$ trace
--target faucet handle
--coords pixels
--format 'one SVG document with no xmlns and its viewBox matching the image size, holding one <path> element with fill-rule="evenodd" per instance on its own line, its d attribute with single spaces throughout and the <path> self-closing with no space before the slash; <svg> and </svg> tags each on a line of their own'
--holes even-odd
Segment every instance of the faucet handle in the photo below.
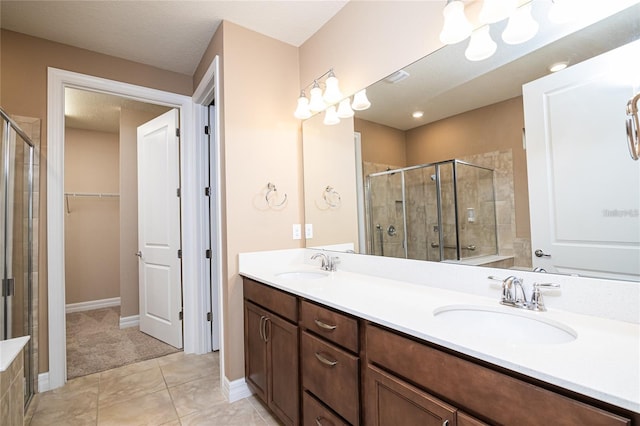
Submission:
<svg viewBox="0 0 640 426">
<path fill-rule="evenodd" d="M 555 283 L 533 283 L 533 291 L 529 305 L 529 310 L 540 311 L 546 311 L 546 307 L 544 303 L 544 300 L 542 295 L 541 288 L 560 288 L 560 285 Z"/>
<path fill-rule="evenodd" d="M 336 256 L 330 256 L 329 258 L 328 269 L 331 271 L 336 271 L 337 269 L 337 265 L 340 264 L 340 258 Z"/>
</svg>

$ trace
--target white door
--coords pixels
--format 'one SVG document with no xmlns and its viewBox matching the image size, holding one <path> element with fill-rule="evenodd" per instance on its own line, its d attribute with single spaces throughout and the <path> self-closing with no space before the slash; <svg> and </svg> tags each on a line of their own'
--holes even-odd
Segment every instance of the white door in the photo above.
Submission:
<svg viewBox="0 0 640 426">
<path fill-rule="evenodd" d="M 178 111 L 174 109 L 138 127 L 137 136 L 138 192 L 138 221 L 140 330 L 177 348 L 182 348 L 182 321 L 181 262 L 179 256 L 180 245 L 179 150 L 179 139 L 177 132 L 179 120 Z"/>
<path fill-rule="evenodd" d="M 533 264 L 549 271 L 607 278 L 640 280 L 640 162 L 631 160 L 626 139 L 625 122 L 625 106 L 640 87 L 640 40 L 523 86 L 531 220 L 532 248 L 539 256 L 533 255 Z"/>
</svg>

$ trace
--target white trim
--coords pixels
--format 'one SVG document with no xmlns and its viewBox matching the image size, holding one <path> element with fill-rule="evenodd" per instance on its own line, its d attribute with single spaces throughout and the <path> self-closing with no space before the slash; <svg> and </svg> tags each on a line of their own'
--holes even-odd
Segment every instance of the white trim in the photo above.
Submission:
<svg viewBox="0 0 640 426">
<path fill-rule="evenodd" d="M 199 266 L 205 257 L 200 255 L 198 243 L 200 231 L 197 219 L 201 202 L 197 196 L 201 191 L 201 187 L 196 187 L 199 177 L 193 165 L 198 163 L 198 159 L 193 157 L 195 150 L 193 103 L 191 97 L 53 68 L 48 68 L 47 109 L 47 226 L 48 281 L 49 333 L 49 384 L 52 389 L 62 386 L 66 380 L 65 288 L 64 276 L 64 198 L 63 193 L 64 181 L 64 88 L 71 87 L 110 94 L 180 109 L 181 142 L 182 212 L 183 288 L 184 324 L 184 352 L 189 353 L 201 353 L 201 336 L 193 331 L 198 328 L 198 323 L 206 321 L 206 312 L 201 311 L 198 301 L 199 288 L 203 282 Z"/>
<path fill-rule="evenodd" d="M 138 327 L 139 325 L 139 315 L 135 315 L 131 316 L 125 317 L 120 317 L 119 324 L 119 328 L 122 329 L 132 327 Z"/>
<path fill-rule="evenodd" d="M 251 396 L 253 393 L 248 386 L 244 377 L 230 382 L 226 376 L 222 375 L 223 379 L 223 383 L 222 388 L 223 394 L 227 399 L 231 403 Z"/>
<path fill-rule="evenodd" d="M 215 151 L 216 162 L 213 166 L 215 172 L 212 178 L 215 217 L 212 231 L 213 271 L 212 276 L 213 282 L 211 286 L 210 305 L 214 311 L 214 328 L 216 323 L 218 328 L 214 329 L 214 336 L 212 336 L 207 327 L 201 331 L 207 335 L 202 338 L 207 340 L 209 351 L 217 339 L 219 347 L 220 357 L 221 387 L 225 387 L 225 374 L 224 321 L 223 317 L 222 286 L 224 281 L 222 275 L 222 225 L 221 221 L 222 213 L 222 201 L 220 197 L 221 179 L 221 132 L 220 125 L 221 121 L 220 72 L 219 68 L 220 58 L 216 55 L 204 75 L 194 93 L 193 100 L 199 113 L 196 116 L 196 129 L 202 129 L 207 121 L 208 108 L 201 105 L 209 105 L 213 99 L 216 105 L 215 114 L 215 123 L 213 131 L 215 145 L 210 148 Z M 208 218 L 204 215 L 205 210 L 200 210 L 201 216 L 200 220 L 203 225 Z"/>
<path fill-rule="evenodd" d="M 36 393 L 41 393 L 50 390 L 49 377 L 49 372 L 39 373 L 37 380 L 38 380 Z"/>
<path fill-rule="evenodd" d="M 120 296 L 119 297 L 111 298 L 68 304 L 66 304 L 65 309 L 65 313 L 70 313 L 93 310 L 98 309 L 111 307 L 120 306 L 121 302 Z"/>
</svg>

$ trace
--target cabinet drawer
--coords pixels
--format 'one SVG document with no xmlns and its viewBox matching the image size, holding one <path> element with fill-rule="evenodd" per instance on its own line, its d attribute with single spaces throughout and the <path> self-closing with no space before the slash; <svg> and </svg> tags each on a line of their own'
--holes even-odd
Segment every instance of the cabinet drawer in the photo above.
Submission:
<svg viewBox="0 0 640 426">
<path fill-rule="evenodd" d="M 359 358 L 335 346 L 316 337 L 306 331 L 302 333 L 301 346 L 302 386 L 322 401 L 351 424 L 355 425 L 359 424 Z"/>
<path fill-rule="evenodd" d="M 244 298 L 253 302 L 293 322 L 298 322 L 297 298 L 293 295 L 257 282 L 245 277 L 243 281 Z"/>
<path fill-rule="evenodd" d="M 366 343 L 369 362 L 377 364 L 413 382 L 441 398 L 456 402 L 456 406 L 477 416 L 489 419 L 494 423 L 509 425 L 547 425 L 551 423 L 559 425 L 578 425 L 605 426 L 630 425 L 630 420 L 574 400 L 485 367 L 457 357 L 413 340 L 368 324 L 366 328 Z M 552 414 L 553 418 L 547 416 Z"/>
<path fill-rule="evenodd" d="M 303 426 L 347 426 L 349 425 L 337 416 L 320 402 L 312 396 L 306 392 L 303 392 Z"/>
<path fill-rule="evenodd" d="M 346 315 L 307 301 L 301 301 L 301 325 L 307 329 L 353 352 L 358 352 L 358 323 L 356 319 Z"/>
</svg>

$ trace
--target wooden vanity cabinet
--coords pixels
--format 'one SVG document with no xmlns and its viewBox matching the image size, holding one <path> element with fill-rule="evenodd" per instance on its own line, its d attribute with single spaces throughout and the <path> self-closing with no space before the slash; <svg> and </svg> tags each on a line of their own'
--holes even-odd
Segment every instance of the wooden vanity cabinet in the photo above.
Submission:
<svg viewBox="0 0 640 426">
<path fill-rule="evenodd" d="M 250 387 L 285 425 L 299 425 L 300 398 L 298 369 L 299 353 L 299 342 L 297 321 L 298 315 L 298 302 L 296 297 L 245 278 L 243 285 L 244 289 L 245 361 L 245 378 Z"/>
<path fill-rule="evenodd" d="M 325 423 L 319 422 L 320 425 L 343 424 L 360 425 L 360 370 L 358 321 L 351 316 L 332 310 L 320 305 L 303 300 L 300 307 L 301 346 L 300 355 L 302 382 L 303 391 L 309 398 L 303 397 L 303 424 L 317 426 L 319 416 L 324 419 Z M 336 421 L 329 420 L 328 416 L 321 415 L 323 411 L 337 413 Z"/>
<path fill-rule="evenodd" d="M 394 382 L 396 388 L 411 393 L 413 398 L 434 399 L 444 401 L 467 413 L 472 413 L 474 417 L 457 412 L 457 424 L 468 425 L 484 424 L 479 419 L 495 424 L 527 426 L 561 425 L 619 426 L 632 424 L 629 419 L 572 399 L 444 351 L 413 339 L 371 324 L 366 324 L 366 351 L 369 364 L 366 390 L 364 403 L 367 408 L 366 423 L 373 425 L 394 424 L 392 423 L 375 423 L 389 407 L 380 408 L 378 388 L 383 386 L 376 383 L 380 374 L 387 376 L 385 383 Z M 398 407 L 398 411 L 407 404 L 408 396 L 403 396 L 396 390 L 396 396 L 387 398 L 388 403 Z M 414 409 L 415 415 L 411 418 L 418 422 L 423 414 Z M 454 420 L 449 420 L 449 426 L 456 424 Z"/>
</svg>

